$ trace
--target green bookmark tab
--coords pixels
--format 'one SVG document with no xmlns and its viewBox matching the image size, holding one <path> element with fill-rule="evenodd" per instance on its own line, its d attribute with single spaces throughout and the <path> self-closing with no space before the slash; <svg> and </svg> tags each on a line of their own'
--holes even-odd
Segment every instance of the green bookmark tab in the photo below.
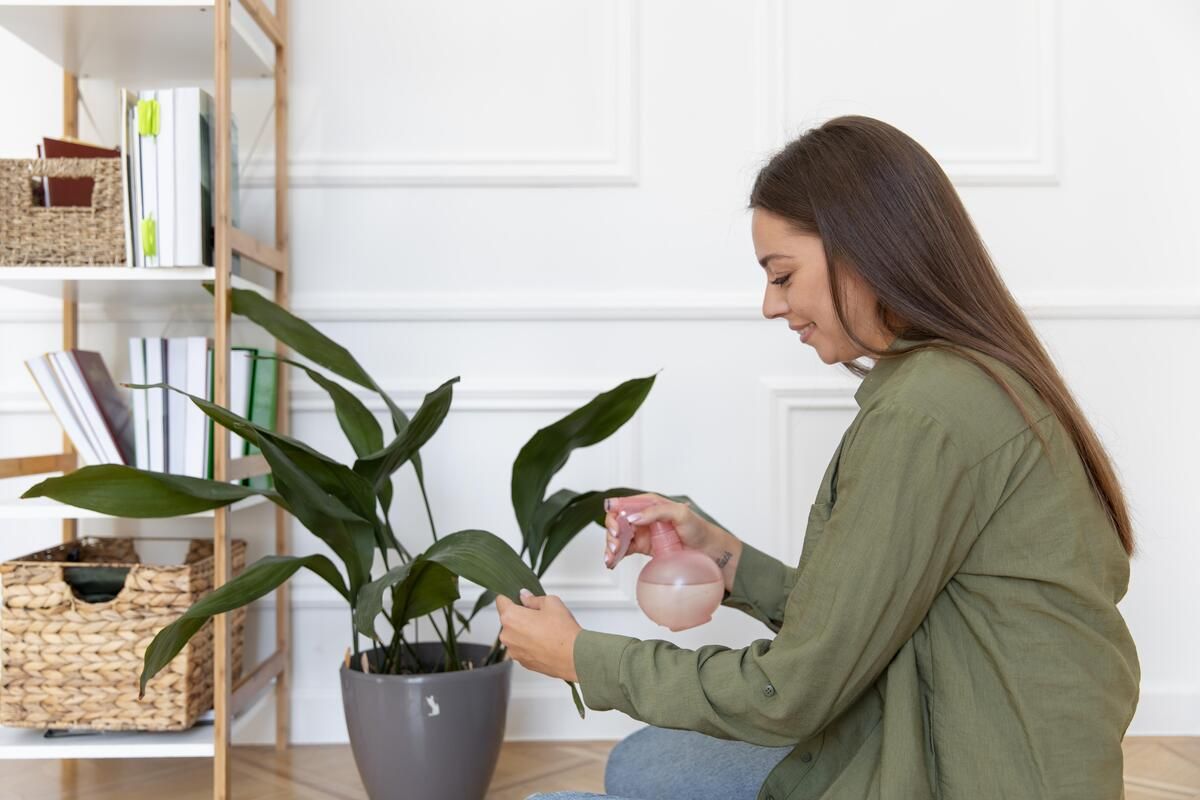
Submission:
<svg viewBox="0 0 1200 800">
<path fill-rule="evenodd" d="M 149 135 L 158 136 L 160 128 L 159 102 L 154 99 L 146 99 L 137 101 L 136 109 L 137 113 L 138 134 L 144 136 Z"/>
<path fill-rule="evenodd" d="M 141 220 L 140 229 L 143 255 L 148 256 L 154 256 L 156 253 L 156 231 L 155 220 L 152 218 L 145 218 Z"/>
</svg>

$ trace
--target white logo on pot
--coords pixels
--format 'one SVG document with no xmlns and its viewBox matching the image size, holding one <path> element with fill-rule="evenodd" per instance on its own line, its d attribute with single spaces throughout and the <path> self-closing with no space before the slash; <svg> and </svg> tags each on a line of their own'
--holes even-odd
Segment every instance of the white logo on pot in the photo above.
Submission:
<svg viewBox="0 0 1200 800">
<path fill-rule="evenodd" d="M 430 717 L 439 715 L 440 710 L 434 695 L 425 696 L 425 699 L 430 709 L 428 715 Z"/>
</svg>

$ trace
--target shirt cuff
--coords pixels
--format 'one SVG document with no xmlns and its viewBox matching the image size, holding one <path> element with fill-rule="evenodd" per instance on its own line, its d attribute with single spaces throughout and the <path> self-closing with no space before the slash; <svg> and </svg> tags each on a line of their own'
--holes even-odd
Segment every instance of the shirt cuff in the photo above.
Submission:
<svg viewBox="0 0 1200 800">
<path fill-rule="evenodd" d="M 584 702 L 590 708 L 597 711 L 618 710 L 634 717 L 633 708 L 620 683 L 620 666 L 623 653 L 628 646 L 638 640 L 631 637 L 583 629 L 577 636 L 573 648 L 575 669 Z"/>
</svg>

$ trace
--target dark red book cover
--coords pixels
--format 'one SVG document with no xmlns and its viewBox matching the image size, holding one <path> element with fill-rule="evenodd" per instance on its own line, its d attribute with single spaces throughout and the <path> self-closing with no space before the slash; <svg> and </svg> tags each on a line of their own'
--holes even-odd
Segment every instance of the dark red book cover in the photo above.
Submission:
<svg viewBox="0 0 1200 800">
<path fill-rule="evenodd" d="M 96 352 L 73 349 L 69 352 L 78 365 L 86 383 L 99 408 L 103 421 L 115 442 L 125 464 L 132 465 L 136 463 L 133 422 L 130 406 L 124 392 L 115 385 L 101 355 Z"/>
<path fill-rule="evenodd" d="M 48 205 L 55 207 L 77 206 L 90 207 L 94 183 L 93 178 L 49 178 L 48 183 Z M 44 158 L 115 158 L 120 156 L 119 150 L 103 148 L 80 143 L 45 137 L 44 142 Z"/>
</svg>

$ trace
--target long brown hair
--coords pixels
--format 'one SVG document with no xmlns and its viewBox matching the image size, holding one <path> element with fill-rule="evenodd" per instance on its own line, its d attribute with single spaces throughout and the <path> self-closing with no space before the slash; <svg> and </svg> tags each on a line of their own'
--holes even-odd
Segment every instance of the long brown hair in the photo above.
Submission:
<svg viewBox="0 0 1200 800">
<path fill-rule="evenodd" d="M 908 135 L 882 121 L 857 115 L 835 117 L 789 143 L 760 170 L 751 191 L 749 207 L 763 209 L 787 220 L 798 231 L 819 236 L 825 250 L 834 305 L 840 323 L 863 353 L 879 360 L 918 350 L 935 349 L 951 351 L 975 363 L 1004 389 L 1049 454 L 1049 447 L 1024 404 L 1003 378 L 964 347 L 985 353 L 1009 366 L 1032 386 L 1067 430 L 1082 460 L 1089 480 L 1129 556 L 1134 550 L 1132 527 L 1122 488 L 1108 456 L 1024 314 L 1004 284 L 950 180 L 931 155 Z M 894 335 L 922 343 L 889 353 L 868 346 L 847 325 L 838 278 L 843 269 L 851 269 L 876 293 L 878 320 Z M 843 365 L 861 378 L 868 370 L 854 361 Z"/>
</svg>

